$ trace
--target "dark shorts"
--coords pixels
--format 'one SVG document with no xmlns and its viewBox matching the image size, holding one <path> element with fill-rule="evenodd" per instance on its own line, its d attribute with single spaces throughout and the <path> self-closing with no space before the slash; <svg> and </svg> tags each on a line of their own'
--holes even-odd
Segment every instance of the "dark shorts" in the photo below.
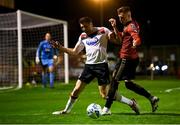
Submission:
<svg viewBox="0 0 180 125">
<path fill-rule="evenodd" d="M 79 77 L 79 80 L 88 84 L 89 83 L 95 78 L 99 79 L 98 80 L 98 85 L 110 84 L 108 83 L 110 83 L 109 78 L 109 72 L 108 65 L 107 63 L 103 63 L 101 64 L 85 64 L 85 67 L 83 71 Z"/>
<path fill-rule="evenodd" d="M 119 59 L 115 67 L 114 73 L 113 74 L 113 78 L 114 78 L 119 81 L 122 80 L 130 80 L 135 79 L 136 69 L 137 65 L 138 67 L 139 62 L 139 58 L 131 60 L 125 59 Z"/>
</svg>

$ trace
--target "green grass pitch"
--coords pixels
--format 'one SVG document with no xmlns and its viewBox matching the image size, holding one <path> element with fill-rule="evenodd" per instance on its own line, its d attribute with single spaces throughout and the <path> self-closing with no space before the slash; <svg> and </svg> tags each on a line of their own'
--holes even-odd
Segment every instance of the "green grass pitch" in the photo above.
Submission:
<svg viewBox="0 0 180 125">
<path fill-rule="evenodd" d="M 119 87 L 121 94 L 129 98 L 135 98 L 140 106 L 140 110 L 141 114 L 137 115 L 132 111 L 130 107 L 118 102 L 114 102 L 111 109 L 112 115 L 110 116 L 102 116 L 97 119 L 92 119 L 86 115 L 86 108 L 90 103 L 94 102 L 99 104 L 103 107 L 105 100 L 101 99 L 97 86 L 97 82 L 94 81 L 86 87 L 75 104 L 71 113 L 65 115 L 55 116 L 51 114 L 54 110 L 63 109 L 66 103 L 70 93 L 74 86 L 75 81 L 71 81 L 69 85 L 65 85 L 61 83 L 56 83 L 54 89 L 47 88 L 43 88 L 39 85 L 38 87 L 23 87 L 23 89 L 15 91 L 4 92 L 0 92 L 0 123 L 3 124 L 21 124 L 19 123 L 26 124 L 180 124 L 180 80 L 174 79 L 169 79 L 161 80 L 163 79 L 155 80 L 143 80 L 137 79 L 136 82 L 144 87 L 152 93 L 160 98 L 159 107 L 156 113 L 151 113 L 151 106 L 148 100 L 143 97 L 136 94 L 131 91 L 126 89 L 122 81 Z M 166 92 L 169 88 L 171 92 Z"/>
</svg>

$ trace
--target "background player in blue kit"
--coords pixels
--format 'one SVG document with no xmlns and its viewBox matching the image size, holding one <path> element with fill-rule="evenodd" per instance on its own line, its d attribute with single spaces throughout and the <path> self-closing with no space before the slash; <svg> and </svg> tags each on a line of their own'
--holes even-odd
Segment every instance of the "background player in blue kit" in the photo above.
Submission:
<svg viewBox="0 0 180 125">
<path fill-rule="evenodd" d="M 53 48 L 52 47 L 49 42 L 51 41 L 51 35 L 50 33 L 46 33 L 45 36 L 45 40 L 41 41 L 38 47 L 36 54 L 36 64 L 41 64 L 42 68 L 42 81 L 43 87 L 46 87 L 47 82 L 47 78 L 49 75 L 50 84 L 50 88 L 53 88 L 54 86 L 54 61 L 57 60 L 57 53 L 59 52 L 56 52 L 57 50 Z"/>
</svg>

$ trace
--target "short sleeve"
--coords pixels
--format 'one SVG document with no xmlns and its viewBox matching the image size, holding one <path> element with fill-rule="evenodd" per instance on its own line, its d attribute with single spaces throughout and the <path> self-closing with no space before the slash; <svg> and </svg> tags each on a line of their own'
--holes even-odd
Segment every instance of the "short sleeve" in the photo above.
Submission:
<svg viewBox="0 0 180 125">
<path fill-rule="evenodd" d="M 84 48 L 84 44 L 82 40 L 81 36 L 80 36 L 77 43 L 76 44 L 74 50 L 75 48 L 78 53 L 82 51 Z"/>
</svg>

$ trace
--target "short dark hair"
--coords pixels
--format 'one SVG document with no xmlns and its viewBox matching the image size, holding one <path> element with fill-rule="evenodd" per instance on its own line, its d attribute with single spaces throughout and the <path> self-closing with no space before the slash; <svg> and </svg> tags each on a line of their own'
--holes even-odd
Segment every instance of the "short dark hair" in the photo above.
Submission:
<svg viewBox="0 0 180 125">
<path fill-rule="evenodd" d="M 118 15 L 120 13 L 124 13 L 132 11 L 131 10 L 129 6 L 123 6 L 117 9 L 117 11 Z"/>
<path fill-rule="evenodd" d="M 79 19 L 79 23 L 82 23 L 80 24 L 85 23 L 92 23 L 92 19 L 89 17 L 82 17 Z"/>
</svg>

